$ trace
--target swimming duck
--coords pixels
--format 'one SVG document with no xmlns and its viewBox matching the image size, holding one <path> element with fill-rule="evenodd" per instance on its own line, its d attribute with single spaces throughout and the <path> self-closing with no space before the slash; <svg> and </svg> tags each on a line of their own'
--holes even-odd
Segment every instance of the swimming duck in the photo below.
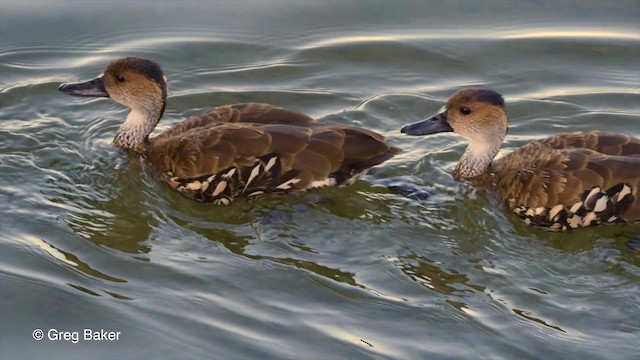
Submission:
<svg viewBox="0 0 640 360">
<path fill-rule="evenodd" d="M 114 144 L 134 156 L 142 157 L 146 165 L 172 188 L 194 200 L 227 205 L 239 196 L 250 197 L 264 193 L 347 185 L 353 182 L 371 167 L 380 164 L 394 156 L 399 150 L 388 145 L 383 136 L 372 131 L 344 125 L 319 122 L 301 113 L 262 103 L 249 103 L 221 106 L 191 117 L 155 136 L 149 137 L 165 111 L 167 96 L 167 83 L 160 66 L 153 61 L 134 57 L 127 57 L 112 62 L 101 76 L 91 81 L 61 85 L 59 90 L 66 94 L 87 97 L 107 97 L 131 109 L 126 119 L 115 135 Z"/>
<path fill-rule="evenodd" d="M 605 223 L 631 222 L 640 220 L 640 201 L 636 195 L 640 180 L 640 139 L 627 135 L 604 131 L 575 132 L 559 134 L 531 142 L 498 159 L 494 159 L 506 135 L 508 117 L 502 95 L 492 90 L 471 88 L 458 91 L 447 102 L 442 112 L 426 120 L 405 126 L 400 132 L 410 135 L 426 135 L 444 132 L 453 132 L 469 139 L 469 144 L 454 170 L 455 177 L 489 188 L 514 212 L 528 224 L 556 230 L 563 230 Z"/>
</svg>

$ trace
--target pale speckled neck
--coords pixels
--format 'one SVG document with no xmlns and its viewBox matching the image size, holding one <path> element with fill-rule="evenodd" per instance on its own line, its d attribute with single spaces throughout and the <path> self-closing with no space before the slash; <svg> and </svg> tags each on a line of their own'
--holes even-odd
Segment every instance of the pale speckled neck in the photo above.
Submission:
<svg viewBox="0 0 640 360">
<path fill-rule="evenodd" d="M 473 178 L 485 174 L 488 170 L 501 145 L 503 138 L 497 137 L 497 141 L 489 142 L 476 140 L 469 143 L 468 147 L 455 168 L 455 175 L 460 178 Z"/>
<path fill-rule="evenodd" d="M 152 132 L 156 125 L 161 114 L 161 112 L 155 111 L 142 111 L 136 108 L 133 108 L 127 117 L 125 122 L 120 127 L 114 139 L 114 144 L 120 148 L 128 150 L 132 150 L 139 154 L 143 154 L 144 152 L 148 136 Z"/>
</svg>

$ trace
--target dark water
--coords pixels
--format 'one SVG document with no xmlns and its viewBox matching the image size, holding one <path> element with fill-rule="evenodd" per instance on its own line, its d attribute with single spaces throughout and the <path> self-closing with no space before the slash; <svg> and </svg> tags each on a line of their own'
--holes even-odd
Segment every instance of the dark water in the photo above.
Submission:
<svg viewBox="0 0 640 360">
<path fill-rule="evenodd" d="M 640 347 L 640 226 L 601 227 L 557 235 L 528 228 L 469 186 L 454 181 L 450 173 L 464 149 L 464 140 L 451 134 L 419 139 L 400 136 L 400 126 L 435 113 L 449 95 L 466 85 L 491 87 L 505 94 L 512 123 L 503 152 L 538 137 L 569 130 L 608 129 L 640 136 L 640 1 L 521 1 L 441 1 L 178 2 L 0 1 L 0 223 L 0 359 L 198 359 L 637 359 Z M 107 100 L 69 98 L 57 92 L 58 83 L 95 77 L 113 59 L 129 55 L 148 57 L 162 64 L 170 80 L 170 97 L 162 129 L 198 111 L 222 104 L 251 101 L 267 102 L 302 111 L 324 120 L 363 126 L 383 133 L 405 152 L 351 187 L 263 198 L 222 208 L 196 203 L 175 194 L 127 164 L 112 147 L 111 140 L 127 110 Z M 387 189 L 389 183 L 416 187 L 431 197 L 412 200 Z M 118 341 L 84 341 L 84 328 L 120 332 Z M 79 333 L 79 342 L 48 340 L 49 329 Z M 33 340 L 32 331 L 43 329 L 45 340 Z"/>
</svg>

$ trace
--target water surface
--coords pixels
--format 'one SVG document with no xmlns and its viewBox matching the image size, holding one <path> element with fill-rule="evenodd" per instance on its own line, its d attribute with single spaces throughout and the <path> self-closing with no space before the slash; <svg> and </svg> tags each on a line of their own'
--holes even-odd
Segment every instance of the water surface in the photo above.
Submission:
<svg viewBox="0 0 640 360">
<path fill-rule="evenodd" d="M 450 174 L 466 143 L 451 133 L 427 138 L 403 137 L 400 126 L 434 114 L 450 94 L 465 86 L 486 86 L 505 93 L 511 124 L 503 152 L 540 137 L 564 131 L 606 129 L 640 136 L 640 3 L 621 0 L 608 5 L 598 1 L 470 1 L 346 2 L 332 1 L 142 2 L 0 1 L 0 291 L 0 359 L 172 358 L 267 359 L 569 359 L 635 359 L 640 349 L 640 258 L 637 226 L 600 227 L 563 234 L 543 232 L 527 227 L 467 184 L 456 182 Z M 70 98 L 56 91 L 59 83 L 92 78 L 113 59 L 131 55 L 147 57 L 161 63 L 169 79 L 170 98 L 160 129 L 165 129 L 192 114 L 223 104 L 252 101 L 270 103 L 304 112 L 322 120 L 366 127 L 385 134 L 404 153 L 376 169 L 352 187 L 266 197 L 221 208 L 184 199 L 129 165 L 110 143 L 127 110 L 107 100 Z M 35 328 L 78 332 L 85 328 L 121 331 L 121 339 L 111 342 L 32 340 Z M 412 200 L 386 188 L 389 183 L 409 185 L 431 196 Z"/>
</svg>

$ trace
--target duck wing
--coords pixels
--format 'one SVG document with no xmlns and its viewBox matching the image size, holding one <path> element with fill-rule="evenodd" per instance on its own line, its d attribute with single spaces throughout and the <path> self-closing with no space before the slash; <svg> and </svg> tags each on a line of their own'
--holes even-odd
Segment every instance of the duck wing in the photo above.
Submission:
<svg viewBox="0 0 640 360">
<path fill-rule="evenodd" d="M 574 227 L 585 226 L 601 222 L 625 220 L 630 221 L 640 220 L 640 202 L 636 195 L 640 180 L 640 139 L 625 135 L 606 132 L 590 132 L 561 134 L 530 143 L 495 161 L 492 165 L 492 170 L 498 191 L 508 206 L 527 221 L 536 225 L 556 227 Z"/>
<path fill-rule="evenodd" d="M 316 187 L 347 184 L 370 167 L 379 164 L 393 156 L 398 151 L 388 145 L 382 136 L 372 131 L 335 124 L 327 124 L 314 121 L 306 115 L 264 104 L 239 104 L 217 108 L 209 112 L 195 116 L 152 139 L 145 155 L 147 161 L 171 187 L 196 200 L 227 203 L 237 196 L 249 196 L 271 191 L 300 190 Z"/>
<path fill-rule="evenodd" d="M 580 132 L 564 133 L 538 140 L 539 142 L 552 148 L 562 150 L 562 149 L 577 148 L 589 149 L 607 155 L 616 155 L 625 156 L 640 155 L 640 139 L 625 134 L 603 131 L 590 131 L 588 132 Z"/>
<path fill-rule="evenodd" d="M 299 125 L 313 123 L 313 119 L 302 113 L 277 107 L 273 105 L 261 103 L 243 103 L 217 107 L 209 111 L 194 115 L 173 127 L 167 130 L 153 138 L 155 140 L 174 136 L 192 129 L 206 127 L 222 123 L 252 123 L 271 124 L 275 123 L 284 124 L 297 124 Z"/>
</svg>

